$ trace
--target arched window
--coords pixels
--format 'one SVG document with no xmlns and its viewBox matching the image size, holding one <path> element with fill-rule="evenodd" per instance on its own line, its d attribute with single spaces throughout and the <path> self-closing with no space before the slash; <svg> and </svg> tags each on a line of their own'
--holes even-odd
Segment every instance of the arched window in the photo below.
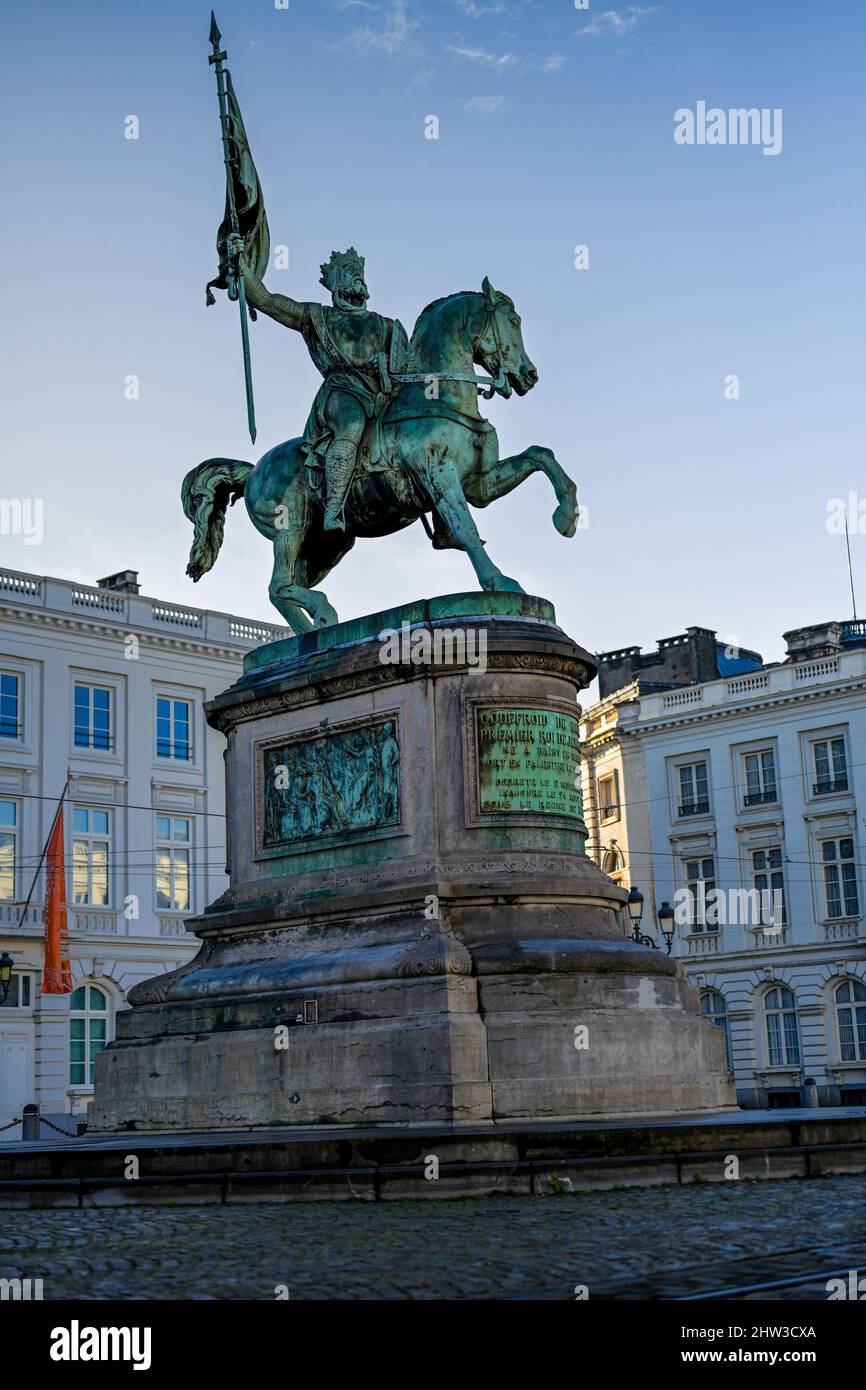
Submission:
<svg viewBox="0 0 866 1390">
<path fill-rule="evenodd" d="M 93 1082 L 93 1057 L 108 1043 L 108 1001 L 105 992 L 96 985 L 86 984 L 76 989 L 70 997 L 69 1036 L 69 1083 L 75 1086 L 91 1086 Z"/>
<path fill-rule="evenodd" d="M 835 989 L 835 1001 L 840 1053 L 840 1059 L 847 1062 L 866 1061 L 866 987 L 858 980 L 846 980 Z"/>
<path fill-rule="evenodd" d="M 769 1064 L 773 1066 L 799 1065 L 801 1059 L 795 995 L 787 987 L 779 985 L 768 991 L 764 998 L 764 1005 Z"/>
<path fill-rule="evenodd" d="M 719 991 L 710 989 L 702 992 L 700 999 L 700 1013 L 723 1031 L 728 1070 L 733 1072 L 733 1066 L 730 1033 L 726 1002 L 723 996 Z"/>
<path fill-rule="evenodd" d="M 621 854 L 616 848 L 610 848 L 604 853 L 602 861 L 602 866 L 603 872 L 613 877 L 621 873 L 623 866 L 623 859 Z"/>
</svg>

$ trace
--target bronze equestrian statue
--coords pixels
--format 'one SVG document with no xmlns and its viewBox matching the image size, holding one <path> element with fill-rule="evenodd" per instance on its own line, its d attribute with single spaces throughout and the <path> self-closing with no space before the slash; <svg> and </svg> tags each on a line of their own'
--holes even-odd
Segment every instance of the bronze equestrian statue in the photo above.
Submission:
<svg viewBox="0 0 866 1390">
<path fill-rule="evenodd" d="M 229 76 L 216 64 L 227 86 L 220 87 L 227 174 L 226 215 L 218 235 L 220 275 L 213 283 L 240 300 L 247 370 L 248 407 L 254 436 L 245 315 L 260 311 L 300 333 L 323 379 L 302 436 L 276 445 L 255 464 L 224 458 L 209 459 L 188 473 L 182 484 L 183 510 L 195 528 L 187 574 L 196 581 L 214 565 L 221 544 L 227 507 L 242 496 L 254 526 L 274 544 L 274 566 L 268 594 L 294 633 L 337 622 L 337 614 L 317 586 L 350 550 L 356 537 L 387 536 L 421 519 L 435 547 L 465 550 L 484 591 L 521 591 L 517 581 L 504 575 L 488 556 L 469 507 L 484 508 L 540 470 L 550 479 L 558 502 L 552 521 L 562 536 L 574 536 L 578 518 L 575 486 L 548 448 L 532 444 L 520 454 L 501 459 L 495 428 L 478 413 L 478 397 L 525 395 L 539 379 L 522 341 L 521 321 L 512 300 L 484 280 L 480 291 L 463 291 L 436 301 L 422 311 L 409 341 L 401 323 L 368 310 L 364 261 L 352 247 L 322 265 L 322 283 L 331 293 L 331 306 L 269 292 L 262 280 L 270 249 L 263 198 Z M 213 51 L 221 57 L 217 30 Z"/>
</svg>

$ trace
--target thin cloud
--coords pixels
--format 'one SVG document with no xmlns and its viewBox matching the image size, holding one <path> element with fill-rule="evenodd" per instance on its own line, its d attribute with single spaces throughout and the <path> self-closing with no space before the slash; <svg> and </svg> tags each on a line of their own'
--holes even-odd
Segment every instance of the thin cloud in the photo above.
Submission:
<svg viewBox="0 0 866 1390">
<path fill-rule="evenodd" d="M 604 12 L 577 31 L 578 36 L 609 36 L 622 37 L 632 32 L 646 15 L 653 13 L 658 7 L 652 6 L 630 5 L 621 10 L 611 9 Z"/>
<path fill-rule="evenodd" d="M 539 71 L 547 74 L 554 73 L 560 70 L 567 60 L 566 56 L 562 54 L 556 54 L 541 62 L 538 66 Z"/>
<path fill-rule="evenodd" d="M 506 104 L 505 97 L 500 94 L 493 96 L 480 96 L 472 98 L 465 103 L 464 109 L 481 113 L 486 115 L 490 115 L 503 110 Z"/>
<path fill-rule="evenodd" d="M 480 18 L 487 15 L 504 13 L 506 7 L 503 0 L 497 0 L 493 3 L 480 4 L 473 0 L 452 0 L 456 7 L 464 14 L 472 18 Z"/>
<path fill-rule="evenodd" d="M 462 61 L 476 63 L 493 71 L 501 72 L 516 65 L 518 61 L 517 57 L 511 52 L 498 56 L 482 48 L 470 48 L 448 45 L 445 50 Z"/>
<path fill-rule="evenodd" d="M 367 26 L 357 28 L 349 35 L 346 46 L 358 57 L 379 53 L 391 58 L 414 56 L 418 49 L 412 34 L 418 27 L 417 22 L 410 19 L 408 0 L 391 0 L 390 8 L 382 26 L 378 28 Z M 364 4 L 363 8 L 373 8 Z"/>
</svg>

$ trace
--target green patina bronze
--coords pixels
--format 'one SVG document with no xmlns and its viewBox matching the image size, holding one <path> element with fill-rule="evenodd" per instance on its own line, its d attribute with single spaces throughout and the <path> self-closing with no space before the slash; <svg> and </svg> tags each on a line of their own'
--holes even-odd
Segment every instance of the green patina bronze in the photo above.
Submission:
<svg viewBox="0 0 866 1390">
<path fill-rule="evenodd" d="M 580 788 L 579 726 L 577 716 L 551 709 L 524 706 L 488 707 L 476 710 L 478 757 L 478 804 L 481 815 L 508 813 L 552 816 L 580 821 L 582 817 L 582 796 Z"/>
<path fill-rule="evenodd" d="M 380 638 L 384 632 L 463 619 L 518 618 L 555 623 L 555 609 L 549 601 L 521 593 L 490 594 L 469 592 L 417 601 L 311 631 L 302 635 L 265 644 L 248 652 L 244 658 L 244 673 L 250 674 L 278 664 L 286 668 L 327 651 L 335 651 L 351 644 Z"/>
<path fill-rule="evenodd" d="M 274 566 L 269 592 L 273 604 L 296 634 L 336 624 L 337 616 L 323 592 L 315 589 L 360 537 L 384 537 L 421 519 L 435 549 L 458 548 L 468 555 L 483 591 L 522 593 L 519 583 L 503 573 L 487 555 L 471 512 L 503 497 L 537 471 L 548 476 L 557 498 L 553 524 L 564 537 L 574 536 L 578 517 L 575 486 L 548 448 L 533 444 L 519 454 L 501 459 L 496 431 L 479 413 L 478 397 L 525 395 L 539 378 L 523 344 L 520 318 L 512 300 L 484 279 L 481 289 L 448 295 L 424 308 L 409 339 L 400 322 L 369 310 L 364 260 L 352 247 L 323 263 L 321 283 L 331 292 L 330 306 L 271 293 L 263 282 L 270 244 L 260 185 L 214 21 L 211 38 L 218 75 L 227 178 L 226 213 L 218 234 L 219 274 L 211 284 L 245 300 L 251 318 L 259 311 L 299 333 L 323 379 L 302 435 L 272 447 L 256 464 L 226 458 L 211 458 L 189 472 L 182 485 L 183 509 L 195 529 L 187 573 L 196 581 L 215 563 L 222 540 L 227 507 L 243 496 L 251 521 L 274 545 Z M 245 366 L 250 423 L 253 430 L 251 377 L 245 336 Z"/>
<path fill-rule="evenodd" d="M 400 753 L 394 721 L 386 719 L 312 737 L 301 737 L 263 751 L 262 783 L 264 804 L 263 852 L 272 853 L 334 839 L 341 841 L 352 834 L 397 826 L 400 822 Z"/>
</svg>

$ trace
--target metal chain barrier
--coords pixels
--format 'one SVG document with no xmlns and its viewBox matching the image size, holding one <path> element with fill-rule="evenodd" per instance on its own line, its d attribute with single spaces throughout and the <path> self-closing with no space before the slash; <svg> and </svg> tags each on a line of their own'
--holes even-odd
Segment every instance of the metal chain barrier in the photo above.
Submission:
<svg viewBox="0 0 866 1390">
<path fill-rule="evenodd" d="M 7 1124 L 0 1126 L 0 1132 L 18 1125 L 22 1124 L 22 1118 L 13 1119 L 13 1120 Z"/>
<path fill-rule="evenodd" d="M 77 1132 L 68 1131 L 45 1118 L 40 1116 L 39 1124 L 45 1125 L 59 1133 L 63 1134 L 67 1137 L 78 1137 Z"/>
</svg>

